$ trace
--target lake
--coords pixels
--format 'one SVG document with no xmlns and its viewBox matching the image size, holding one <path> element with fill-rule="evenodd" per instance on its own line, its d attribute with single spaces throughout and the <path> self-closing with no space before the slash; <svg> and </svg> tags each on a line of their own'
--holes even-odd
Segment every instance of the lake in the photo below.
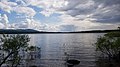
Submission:
<svg viewBox="0 0 120 67">
<path fill-rule="evenodd" d="M 96 40 L 98 37 L 103 35 L 103 33 L 87 33 L 81 34 L 83 33 L 78 33 L 76 34 L 32 34 L 30 35 L 31 39 L 30 45 L 35 45 L 41 48 L 41 59 L 39 60 L 40 64 L 40 67 L 67 67 L 65 62 L 66 58 L 69 59 L 75 59 L 80 60 L 80 64 L 73 67 L 97 67 L 96 62 L 97 61 L 95 47 L 94 42 L 95 44 Z"/>
</svg>

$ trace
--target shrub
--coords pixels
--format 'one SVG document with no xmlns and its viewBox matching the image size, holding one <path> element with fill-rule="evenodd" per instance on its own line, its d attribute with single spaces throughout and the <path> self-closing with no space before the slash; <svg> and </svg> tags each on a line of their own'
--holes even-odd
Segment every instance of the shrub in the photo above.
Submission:
<svg viewBox="0 0 120 67">
<path fill-rule="evenodd" d="M 5 34 L 5 35 L 0 36 L 0 51 L 5 52 L 5 57 L 2 57 L 3 60 L 1 60 L 0 65 L 0 67 L 5 63 L 6 63 L 9 58 L 12 57 L 12 62 L 11 60 L 12 66 L 10 67 L 17 66 L 19 64 L 21 57 L 20 59 L 19 53 L 21 49 L 26 49 L 28 47 L 29 43 L 28 43 L 30 40 L 29 36 L 27 35 L 13 34 L 15 35 L 10 34 L 12 35 Z"/>
<path fill-rule="evenodd" d="M 98 38 L 96 44 L 95 42 L 96 46 L 96 50 L 101 52 L 105 55 L 107 55 L 107 57 L 112 58 L 120 59 L 120 32 L 112 32 L 105 34 L 105 35 Z"/>
</svg>

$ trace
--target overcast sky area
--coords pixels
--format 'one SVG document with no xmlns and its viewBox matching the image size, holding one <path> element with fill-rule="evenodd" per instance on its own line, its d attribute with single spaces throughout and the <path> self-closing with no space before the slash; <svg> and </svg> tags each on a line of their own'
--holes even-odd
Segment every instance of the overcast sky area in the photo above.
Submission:
<svg viewBox="0 0 120 67">
<path fill-rule="evenodd" d="M 113 29 L 117 29 L 118 26 L 120 26 L 120 0 L 0 0 L 0 29 L 33 29 L 41 31 L 75 31 L 90 30 Z"/>
</svg>

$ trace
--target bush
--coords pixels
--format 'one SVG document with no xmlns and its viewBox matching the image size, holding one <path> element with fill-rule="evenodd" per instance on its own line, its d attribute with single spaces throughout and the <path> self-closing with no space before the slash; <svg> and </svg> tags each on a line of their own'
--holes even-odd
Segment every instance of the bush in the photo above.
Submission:
<svg viewBox="0 0 120 67">
<path fill-rule="evenodd" d="M 98 38 L 96 44 L 95 42 L 96 46 L 96 50 L 101 52 L 105 55 L 107 55 L 107 57 L 112 58 L 120 59 L 120 32 L 112 32 L 105 34 L 105 35 Z"/>
<path fill-rule="evenodd" d="M 23 35 L 17 34 L 11 35 L 13 34 L 9 35 L 7 34 L 0 36 L 0 51 L 6 54 L 3 54 L 6 56 L 2 57 L 2 59 L 0 63 L 0 67 L 5 63 L 7 63 L 7 60 L 11 57 L 12 58 L 11 61 L 12 59 L 11 64 L 12 64 L 11 67 L 15 67 L 13 66 L 18 67 L 16 66 L 20 63 L 20 59 L 21 59 L 19 55 L 20 50 L 23 49 L 27 49 L 27 48 L 29 44 L 30 39 L 28 35 Z"/>
</svg>

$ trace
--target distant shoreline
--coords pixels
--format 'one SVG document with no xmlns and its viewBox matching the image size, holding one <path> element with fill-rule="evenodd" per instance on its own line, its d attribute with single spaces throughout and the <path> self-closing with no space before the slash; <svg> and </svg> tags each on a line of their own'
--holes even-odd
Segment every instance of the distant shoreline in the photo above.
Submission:
<svg viewBox="0 0 120 67">
<path fill-rule="evenodd" d="M 68 32 L 50 32 L 38 31 L 31 29 L 14 29 L 16 30 L 12 29 L 0 29 L 0 34 L 70 34 L 74 33 L 72 34 L 77 33 L 101 33 L 114 32 L 120 32 L 120 30 L 94 30 L 86 31 L 82 31 Z"/>
</svg>

